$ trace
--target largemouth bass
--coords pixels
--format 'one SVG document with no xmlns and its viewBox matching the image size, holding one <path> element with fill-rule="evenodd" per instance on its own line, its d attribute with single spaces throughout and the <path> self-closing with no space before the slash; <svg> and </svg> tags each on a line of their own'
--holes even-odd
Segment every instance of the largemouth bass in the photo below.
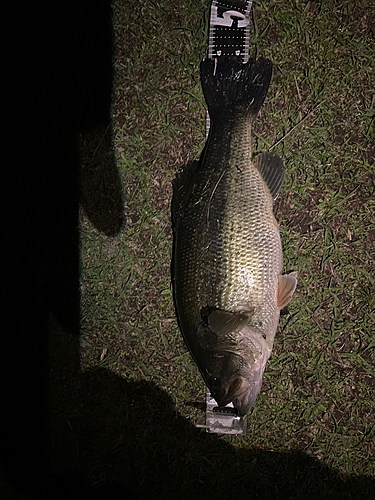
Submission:
<svg viewBox="0 0 375 500">
<path fill-rule="evenodd" d="M 173 264 L 174 295 L 179 325 L 186 343 L 208 387 L 220 407 L 232 402 L 239 416 L 244 416 L 253 404 L 261 388 L 263 373 L 272 349 L 281 310 L 290 301 L 297 283 L 297 274 L 282 275 L 283 258 L 278 224 L 273 213 L 273 201 L 278 196 L 284 180 L 284 164 L 276 153 L 262 153 L 252 158 L 252 124 L 265 98 L 271 77 L 272 67 L 270 61 L 261 58 L 252 63 L 242 64 L 232 57 L 203 60 L 201 64 L 201 82 L 211 121 L 209 136 L 199 164 L 195 171 L 181 176 L 174 184 L 174 234 L 175 238 Z"/>
</svg>

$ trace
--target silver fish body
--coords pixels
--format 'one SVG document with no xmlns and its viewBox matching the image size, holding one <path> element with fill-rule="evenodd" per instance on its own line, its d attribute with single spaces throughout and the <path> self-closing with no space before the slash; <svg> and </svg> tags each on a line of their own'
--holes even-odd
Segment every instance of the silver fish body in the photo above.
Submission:
<svg viewBox="0 0 375 500">
<path fill-rule="evenodd" d="M 281 306 L 290 299 L 296 285 L 295 274 L 282 278 L 283 257 L 278 224 L 273 214 L 273 202 L 281 188 L 284 176 L 283 163 L 277 154 L 263 153 L 252 159 L 252 123 L 266 95 L 271 74 L 271 63 L 261 58 L 254 64 L 243 65 L 230 58 L 203 61 L 201 68 L 202 84 L 211 117 L 211 129 L 201 161 L 193 176 L 178 186 L 182 198 L 176 218 L 173 274 L 175 299 L 180 328 L 191 353 L 207 385 L 219 405 L 225 405 L 232 401 L 239 415 L 245 415 L 253 403 L 260 390 L 264 368 L 271 353 Z"/>
</svg>

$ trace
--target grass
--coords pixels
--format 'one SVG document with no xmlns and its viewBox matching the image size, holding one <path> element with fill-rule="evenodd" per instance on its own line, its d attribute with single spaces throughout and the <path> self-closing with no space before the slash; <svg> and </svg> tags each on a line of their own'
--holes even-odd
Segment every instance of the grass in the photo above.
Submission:
<svg viewBox="0 0 375 500">
<path fill-rule="evenodd" d="M 199 80 L 199 64 L 206 51 L 209 2 L 201 0 L 135 2 L 118 0 L 114 5 L 116 87 L 114 99 L 114 145 L 124 193 L 127 226 L 116 236 L 109 237 L 96 230 L 82 213 L 82 294 L 81 383 L 92 389 L 90 399 L 74 385 L 82 410 L 74 409 L 65 397 L 73 450 L 66 451 L 66 468 L 72 461 L 96 481 L 127 482 L 143 498 L 175 498 L 182 489 L 186 499 L 215 492 L 217 498 L 273 498 L 370 498 L 371 480 L 375 474 L 375 318 L 374 281 L 375 253 L 375 150 L 374 143 L 375 91 L 375 9 L 371 1 L 255 1 L 251 13 L 251 51 L 271 59 L 275 69 L 267 98 L 256 124 L 256 151 L 273 148 L 286 160 L 286 182 L 277 203 L 286 271 L 299 270 L 299 284 L 288 314 L 282 317 L 273 352 L 265 372 L 263 389 L 248 417 L 248 432 L 246 438 L 209 436 L 192 426 L 202 411 L 205 387 L 178 331 L 169 279 L 172 239 L 170 210 L 172 178 L 185 163 L 198 157 L 204 143 L 205 107 Z"/>
</svg>

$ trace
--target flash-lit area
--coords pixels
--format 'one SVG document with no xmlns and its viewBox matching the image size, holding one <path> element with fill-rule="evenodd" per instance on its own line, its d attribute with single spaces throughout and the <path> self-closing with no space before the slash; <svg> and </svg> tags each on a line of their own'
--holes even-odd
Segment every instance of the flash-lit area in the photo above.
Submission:
<svg viewBox="0 0 375 500">
<path fill-rule="evenodd" d="M 242 13 L 233 17 L 208 0 L 116 0 L 94 16 L 80 12 L 73 31 L 55 31 L 55 20 L 47 18 L 47 36 L 62 39 L 50 74 L 47 62 L 54 58 L 41 43 L 30 51 L 38 62 L 37 99 L 30 99 L 32 110 L 19 114 L 25 136 L 16 134 L 14 152 L 23 168 L 13 169 L 11 250 L 13 275 L 9 288 L 11 329 L 4 331 L 5 387 L 3 410 L 9 416 L 2 435 L 0 498 L 13 500 L 46 499 L 191 499 L 372 499 L 375 481 L 375 3 L 368 1 L 238 1 L 226 2 Z M 275 287 L 274 299 L 281 304 L 269 324 L 278 329 L 272 341 L 263 339 L 245 373 L 256 374 L 256 391 L 246 416 L 238 416 L 236 398 L 220 407 L 206 384 L 214 369 L 201 365 L 200 351 L 186 335 L 188 321 L 177 319 L 176 304 L 190 305 L 202 290 L 173 289 L 175 228 L 174 187 L 183 174 L 195 179 L 210 123 L 200 75 L 201 60 L 220 56 L 208 31 L 213 17 L 220 20 L 220 45 L 225 26 L 246 30 L 240 42 L 249 50 L 238 55 L 242 62 L 263 58 L 272 62 L 272 76 L 264 102 L 251 126 L 251 159 L 262 153 L 278 154 L 285 170 L 285 181 L 275 182 L 268 227 L 280 234 L 283 258 L 282 275 L 290 275 L 289 296 Z M 251 343 L 268 321 L 259 320 L 253 304 L 245 297 L 236 305 L 240 318 L 236 332 L 250 332 Z M 253 290 L 255 273 L 241 260 L 239 281 Z M 218 264 L 203 275 L 214 293 L 222 286 L 209 278 L 226 275 Z M 218 305 L 201 312 L 205 332 L 214 323 Z M 179 216 L 184 217 L 189 190 L 180 189 Z M 261 255 L 248 248 L 259 274 L 265 267 Z M 206 219 L 214 218 L 212 193 Z M 31 132 L 36 118 L 44 133 Z M 21 110 L 30 97 L 14 101 Z M 230 373 L 234 389 L 243 382 Z M 214 195 L 220 192 L 222 177 L 214 187 Z M 213 74 L 221 71 L 220 63 L 213 63 Z M 101 40 L 108 48 L 99 56 Z M 247 323 L 255 316 L 257 328 Z M 14 92 L 22 97 L 23 84 Z M 226 295 L 234 301 L 236 289 Z M 47 91 L 48 104 L 40 105 Z M 63 15 L 68 27 L 70 12 Z"/>
</svg>

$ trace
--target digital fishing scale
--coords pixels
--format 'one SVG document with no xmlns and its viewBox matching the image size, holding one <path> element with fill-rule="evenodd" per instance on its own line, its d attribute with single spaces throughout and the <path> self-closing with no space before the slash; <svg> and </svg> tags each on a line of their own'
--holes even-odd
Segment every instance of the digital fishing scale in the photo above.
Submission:
<svg viewBox="0 0 375 500">
<path fill-rule="evenodd" d="M 242 63 L 247 63 L 249 55 L 249 16 L 252 4 L 252 0 L 248 1 L 236 0 L 213 0 L 211 5 L 210 14 L 209 32 L 208 53 L 208 58 L 215 58 L 225 55 L 238 56 Z M 205 428 L 207 432 L 212 433 L 239 435 L 246 433 L 247 416 L 239 417 L 232 403 L 224 407 L 218 407 L 208 388 L 206 390 L 206 410 L 204 415 L 197 421 L 196 426 L 201 428 Z M 206 118 L 206 136 L 208 136 L 210 125 L 210 118 L 207 111 Z"/>
</svg>

